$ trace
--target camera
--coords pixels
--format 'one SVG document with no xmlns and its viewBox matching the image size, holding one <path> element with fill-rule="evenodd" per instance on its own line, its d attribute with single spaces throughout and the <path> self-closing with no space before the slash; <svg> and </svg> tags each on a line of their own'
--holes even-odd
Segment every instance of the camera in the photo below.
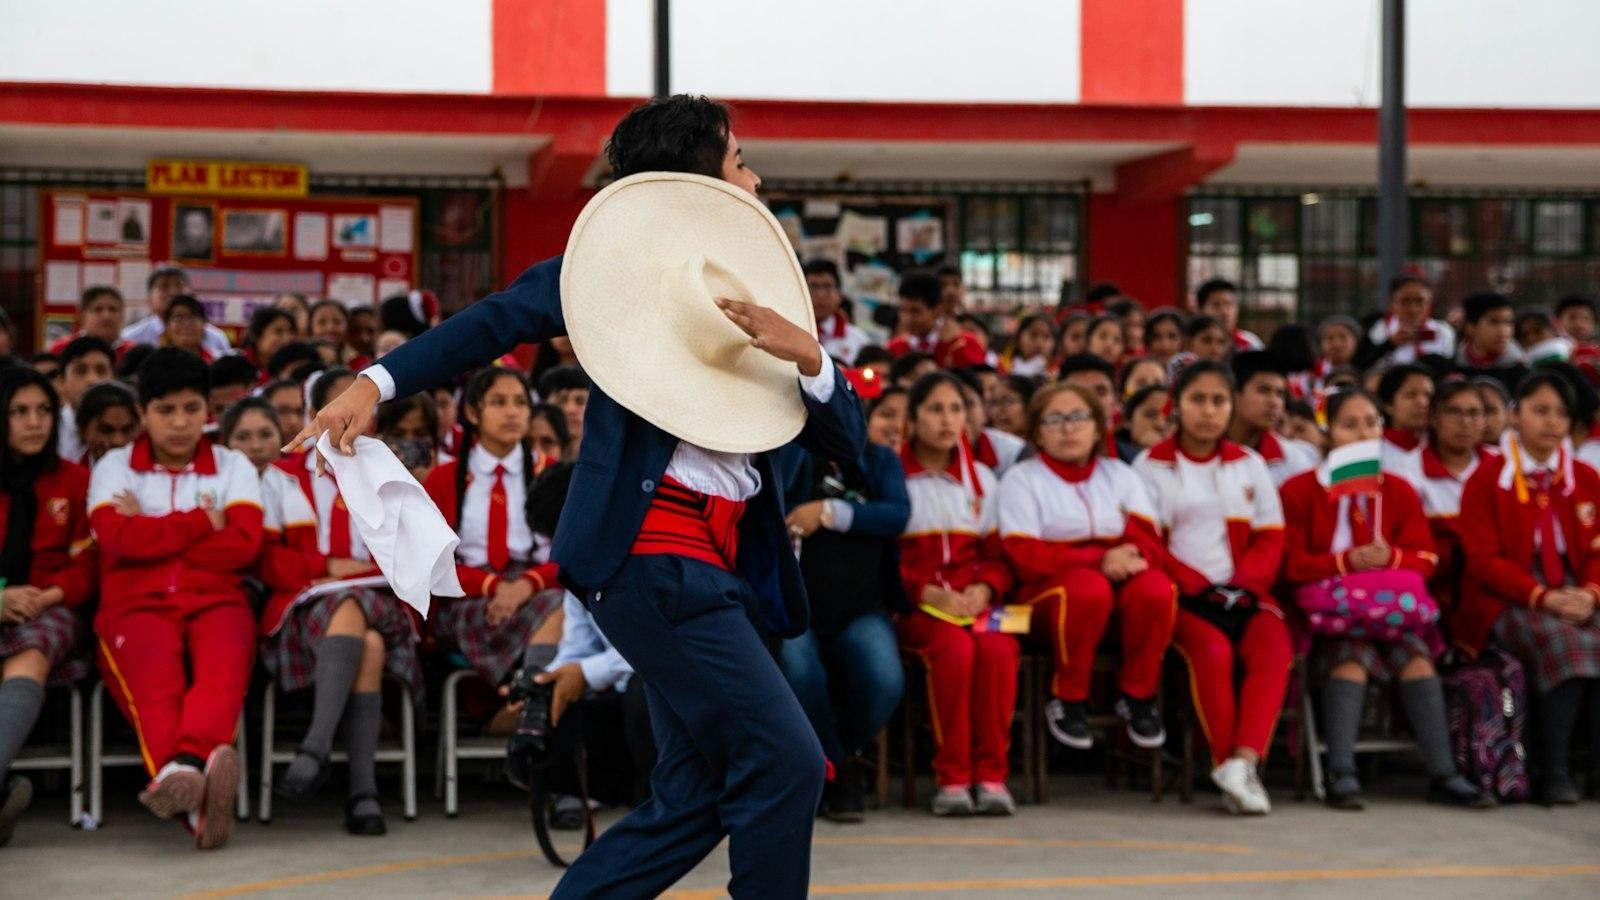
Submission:
<svg viewBox="0 0 1600 900">
<path fill-rule="evenodd" d="M 534 680 L 543 670 L 524 667 L 517 670 L 508 684 L 508 702 L 523 704 L 515 730 L 508 740 L 505 771 L 509 780 L 522 790 L 530 790 L 534 780 L 536 769 L 545 763 L 550 747 L 550 713 L 554 685 L 540 684 Z"/>
</svg>

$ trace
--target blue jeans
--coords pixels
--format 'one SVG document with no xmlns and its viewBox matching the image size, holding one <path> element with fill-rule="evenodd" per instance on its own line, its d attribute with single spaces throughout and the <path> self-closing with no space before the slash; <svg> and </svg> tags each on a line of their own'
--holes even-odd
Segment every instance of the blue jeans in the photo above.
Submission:
<svg viewBox="0 0 1600 900">
<path fill-rule="evenodd" d="M 894 629 L 886 614 L 875 611 L 855 618 L 840 634 L 820 640 L 812 630 L 783 643 L 779 665 L 815 730 L 826 756 L 837 767 L 864 747 L 885 726 L 900 701 L 904 688 L 904 676 Z M 829 687 L 829 673 L 844 681 L 843 706 L 839 721 L 835 722 Z"/>
</svg>

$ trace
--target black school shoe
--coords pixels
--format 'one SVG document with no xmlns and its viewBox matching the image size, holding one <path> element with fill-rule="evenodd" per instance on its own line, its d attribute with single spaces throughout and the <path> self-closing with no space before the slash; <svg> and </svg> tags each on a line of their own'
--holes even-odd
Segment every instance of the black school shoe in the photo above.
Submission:
<svg viewBox="0 0 1600 900">
<path fill-rule="evenodd" d="M 1045 706 L 1046 725 L 1051 734 L 1057 741 L 1070 748 L 1081 750 L 1087 750 L 1093 747 L 1093 734 L 1089 726 L 1087 704 L 1082 701 L 1067 702 L 1053 697 Z"/>
<path fill-rule="evenodd" d="M 1426 797 L 1427 802 L 1454 807 L 1472 809 L 1489 809 L 1497 806 L 1497 802 L 1493 796 L 1483 791 L 1458 774 L 1445 777 L 1433 779 L 1427 790 Z"/>
<path fill-rule="evenodd" d="M 6 846 L 12 839 L 18 820 L 31 803 L 32 795 L 32 784 L 27 778 L 20 776 L 11 776 L 6 782 L 0 785 L 0 847 Z"/>
<path fill-rule="evenodd" d="M 346 806 L 345 828 L 348 833 L 358 836 L 381 836 L 387 834 L 386 822 L 381 814 L 357 814 L 356 809 L 358 803 L 369 800 L 376 804 L 379 799 L 376 794 L 364 793 L 350 796 Z"/>
<path fill-rule="evenodd" d="M 1130 740 L 1138 747 L 1145 749 L 1156 749 L 1165 745 L 1166 735 L 1157 705 L 1153 699 L 1138 700 L 1122 695 L 1115 704 L 1115 713 L 1126 722 L 1126 730 Z"/>
<path fill-rule="evenodd" d="M 1325 801 L 1330 808 L 1347 811 L 1359 811 L 1364 809 L 1364 794 L 1358 779 L 1353 773 L 1334 773 L 1330 772 L 1327 777 L 1325 792 Z"/>
<path fill-rule="evenodd" d="M 864 794 L 859 770 L 850 761 L 846 761 L 838 770 L 834 781 L 825 785 L 821 809 L 823 817 L 835 823 L 852 824 L 864 822 L 865 817 Z"/>
<path fill-rule="evenodd" d="M 1538 803 L 1545 806 L 1565 806 L 1578 804 L 1579 794 L 1567 769 L 1547 771 L 1539 780 L 1536 798 Z"/>
</svg>

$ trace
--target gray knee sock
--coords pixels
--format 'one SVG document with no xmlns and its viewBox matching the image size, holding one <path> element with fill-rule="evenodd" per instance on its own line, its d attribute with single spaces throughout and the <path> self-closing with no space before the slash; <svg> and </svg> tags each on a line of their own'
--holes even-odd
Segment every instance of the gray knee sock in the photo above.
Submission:
<svg viewBox="0 0 1600 900">
<path fill-rule="evenodd" d="M 552 643 L 538 643 L 525 646 L 522 662 L 523 667 L 541 670 L 546 669 L 557 656 L 558 644 Z"/>
<path fill-rule="evenodd" d="M 1355 771 L 1355 744 L 1358 736 L 1366 691 L 1365 684 L 1331 677 L 1326 681 L 1323 691 L 1323 739 L 1328 747 L 1328 769 L 1337 774 L 1349 774 Z"/>
<path fill-rule="evenodd" d="M 299 748 L 320 757 L 326 757 L 332 748 L 333 740 L 361 663 L 364 641 L 360 636 L 330 635 L 322 638 L 315 647 L 316 663 L 312 722 Z M 305 756 L 299 756 L 290 764 L 281 781 L 286 788 L 309 784 L 316 774 L 318 766 Z"/>
<path fill-rule="evenodd" d="M 345 710 L 343 726 L 343 738 L 349 758 L 350 795 L 376 794 L 375 757 L 381 723 L 381 692 L 351 694 Z M 357 813 L 378 814 L 376 801 L 367 800 Z M 371 804 L 371 809 L 365 808 L 365 804 Z"/>
<path fill-rule="evenodd" d="M 4 778 L 10 765 L 34 726 L 42 707 L 45 692 L 42 684 L 29 678 L 13 677 L 0 682 L 0 781 Z"/>
<path fill-rule="evenodd" d="M 1433 676 L 1426 678 L 1401 682 L 1401 695 L 1403 704 L 1422 755 L 1427 773 L 1433 778 L 1442 778 L 1458 774 L 1455 767 L 1440 677 Z"/>
</svg>

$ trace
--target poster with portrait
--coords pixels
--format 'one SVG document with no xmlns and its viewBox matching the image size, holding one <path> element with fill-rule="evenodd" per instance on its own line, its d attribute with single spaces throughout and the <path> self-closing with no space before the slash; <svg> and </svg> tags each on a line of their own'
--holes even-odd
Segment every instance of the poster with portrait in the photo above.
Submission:
<svg viewBox="0 0 1600 900">
<path fill-rule="evenodd" d="M 211 263 L 215 254 L 215 232 L 216 210 L 214 204 L 198 201 L 175 202 L 173 209 L 171 241 L 173 259 L 186 262 Z"/>
<path fill-rule="evenodd" d="M 247 209 L 230 209 L 225 212 L 222 247 L 224 253 L 242 255 L 282 256 L 287 253 L 287 212 L 282 209 Z"/>
<path fill-rule="evenodd" d="M 141 246 L 150 244 L 151 231 L 152 206 L 149 200 L 137 198 L 120 198 L 116 205 L 117 235 L 117 244 Z"/>
</svg>

